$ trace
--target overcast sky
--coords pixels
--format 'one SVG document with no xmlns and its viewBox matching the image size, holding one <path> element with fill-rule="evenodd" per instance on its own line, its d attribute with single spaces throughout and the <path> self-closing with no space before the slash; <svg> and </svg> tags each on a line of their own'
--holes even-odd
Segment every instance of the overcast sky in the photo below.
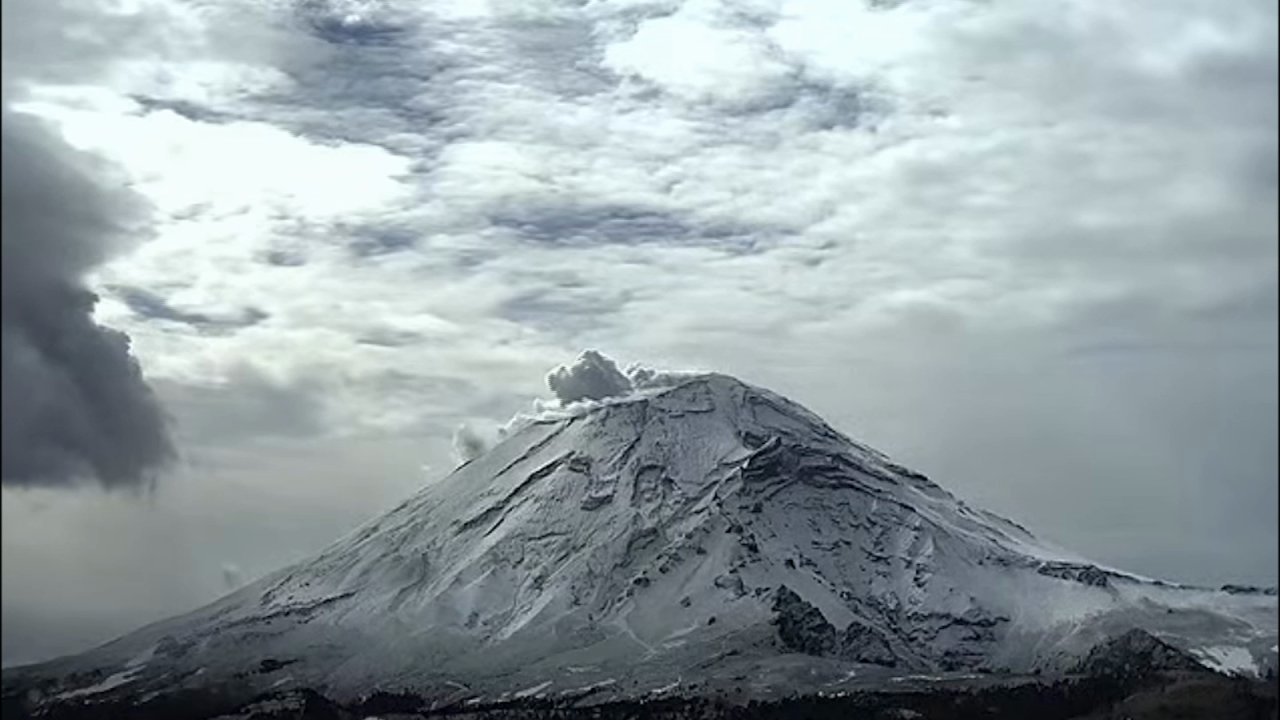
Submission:
<svg viewBox="0 0 1280 720">
<path fill-rule="evenodd" d="M 489 0 L 130 0 L 4 0 L 4 317 L 3 660 L 7 664 L 78 650 L 199 603 L 320 547 L 449 469 L 498 425 L 545 391 L 544 374 L 585 347 L 657 367 L 716 369 L 781 392 L 958 493 L 1096 561 L 1152 576 L 1197 583 L 1277 582 L 1277 16 L 1273 0 Z"/>
</svg>

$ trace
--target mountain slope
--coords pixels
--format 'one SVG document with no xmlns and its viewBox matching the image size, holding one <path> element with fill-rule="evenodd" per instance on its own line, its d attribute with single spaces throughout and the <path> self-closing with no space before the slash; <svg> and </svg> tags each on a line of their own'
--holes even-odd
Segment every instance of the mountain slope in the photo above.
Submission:
<svg viewBox="0 0 1280 720">
<path fill-rule="evenodd" d="M 52 702 L 171 693 L 185 687 L 217 687 L 246 695 L 272 688 L 311 688 L 341 700 L 380 690 L 407 689 L 437 697 L 524 697 L 579 692 L 633 695 L 736 683 L 750 673 L 759 687 L 803 690 L 936 672 L 1066 670 L 1100 640 L 1137 626 L 1209 662 L 1249 671 L 1275 659 L 1276 597 L 1259 592 L 1187 589 L 1109 570 L 1045 545 L 1015 523 L 967 506 L 932 481 L 841 435 L 807 410 L 767 391 L 712 373 L 528 422 L 490 451 L 308 560 L 273 574 L 199 611 L 149 627 L 84 655 L 5 673 L 5 685 L 35 687 Z"/>
</svg>

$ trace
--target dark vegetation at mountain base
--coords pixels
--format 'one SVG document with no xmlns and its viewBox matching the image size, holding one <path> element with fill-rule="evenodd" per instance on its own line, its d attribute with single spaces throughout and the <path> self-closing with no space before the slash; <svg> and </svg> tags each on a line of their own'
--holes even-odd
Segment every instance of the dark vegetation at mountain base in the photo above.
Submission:
<svg viewBox="0 0 1280 720">
<path fill-rule="evenodd" d="M 608 701 L 592 694 L 469 705 L 464 699 L 448 705 L 408 692 L 375 692 L 345 706 L 309 689 L 272 692 L 251 698 L 231 687 L 188 689 L 143 700 L 109 698 L 37 702 L 41 696 L 57 695 L 52 684 L 6 688 L 0 700 L 3 720 L 119 718 L 142 720 L 359 720 L 374 718 L 381 720 L 805 720 L 1024 720 L 1153 720 L 1169 718 L 1217 720 L 1278 720 L 1276 679 L 1273 671 L 1263 680 L 1224 676 L 1207 670 L 1194 657 L 1137 628 L 1097 644 L 1064 678 L 990 677 L 989 683 L 929 688 L 865 689 L 834 696 L 797 696 L 737 703 L 724 695 L 652 698 Z M 816 611 L 784 588 L 778 594 L 778 637 L 815 655 L 837 650 L 837 633 Z M 262 667 L 280 664 L 264 661 Z"/>
<path fill-rule="evenodd" d="M 219 717 L 240 720 L 402 720 L 436 718 L 443 720 L 976 720 L 1153 720 L 1171 718 L 1215 720 L 1277 720 L 1277 693 L 1274 681 L 1231 678 L 1208 672 L 1164 672 L 1147 677 L 1140 683 L 1117 677 L 1088 677 L 970 689 L 895 692 L 865 691 L 838 697 L 807 696 L 739 704 L 705 697 L 634 700 L 588 705 L 579 700 L 528 700 L 474 707 L 458 705 L 431 709 L 428 700 L 409 694 L 376 693 L 345 708 L 310 690 L 263 695 L 247 703 L 237 703 L 227 696 L 206 690 L 140 703 L 62 705 L 32 713 L 18 695 L 3 698 L 3 719 L 83 720 L 105 718 L 140 720 L 206 720 Z"/>
</svg>

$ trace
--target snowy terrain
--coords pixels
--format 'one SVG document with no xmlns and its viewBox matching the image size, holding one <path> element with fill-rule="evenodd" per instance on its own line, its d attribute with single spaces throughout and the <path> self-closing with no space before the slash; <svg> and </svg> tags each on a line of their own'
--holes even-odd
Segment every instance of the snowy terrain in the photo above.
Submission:
<svg viewBox="0 0 1280 720">
<path fill-rule="evenodd" d="M 314 688 L 338 699 L 403 689 L 456 701 L 594 694 L 634 697 L 730 686 L 749 676 L 756 687 L 818 692 L 898 678 L 909 682 L 990 672 L 1063 671 L 1102 640 L 1137 626 L 1223 671 L 1251 674 L 1276 664 L 1277 597 L 1265 590 L 1185 588 L 1104 568 L 1045 544 L 1017 524 L 965 504 L 934 483 L 844 436 L 795 403 L 722 374 L 612 377 L 617 371 L 586 358 L 613 398 L 560 375 L 574 402 L 522 419 L 497 446 L 305 562 L 279 571 L 199 611 L 151 626 L 86 654 L 5 673 L 5 682 L 39 685 L 46 698 L 145 697 L 189 687 Z"/>
</svg>

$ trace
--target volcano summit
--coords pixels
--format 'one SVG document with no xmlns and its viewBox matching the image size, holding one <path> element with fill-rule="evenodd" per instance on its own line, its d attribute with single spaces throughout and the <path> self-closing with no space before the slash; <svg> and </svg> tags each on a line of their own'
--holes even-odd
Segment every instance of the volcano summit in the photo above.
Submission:
<svg viewBox="0 0 1280 720">
<path fill-rule="evenodd" d="M 922 677 L 1054 674 L 1072 670 L 1103 642 L 1136 629 L 1180 659 L 1230 673 L 1259 674 L 1276 664 L 1277 598 L 1272 590 L 1196 588 L 1147 579 L 1094 564 L 1042 542 L 1013 521 L 970 507 L 935 483 L 848 438 L 796 403 L 722 374 L 621 373 L 606 358 L 586 353 L 578 364 L 551 376 L 551 387 L 565 400 L 515 424 L 494 447 L 315 556 L 262 579 L 198 611 L 150 626 L 85 654 L 4 672 L 6 699 L 31 711 L 64 705 L 118 707 L 201 690 L 240 704 L 269 691 L 306 690 L 344 704 L 378 693 L 411 693 L 440 705 L 462 706 L 526 698 L 631 698 L 678 693 L 740 692 L 746 695 L 833 692 Z"/>
</svg>

